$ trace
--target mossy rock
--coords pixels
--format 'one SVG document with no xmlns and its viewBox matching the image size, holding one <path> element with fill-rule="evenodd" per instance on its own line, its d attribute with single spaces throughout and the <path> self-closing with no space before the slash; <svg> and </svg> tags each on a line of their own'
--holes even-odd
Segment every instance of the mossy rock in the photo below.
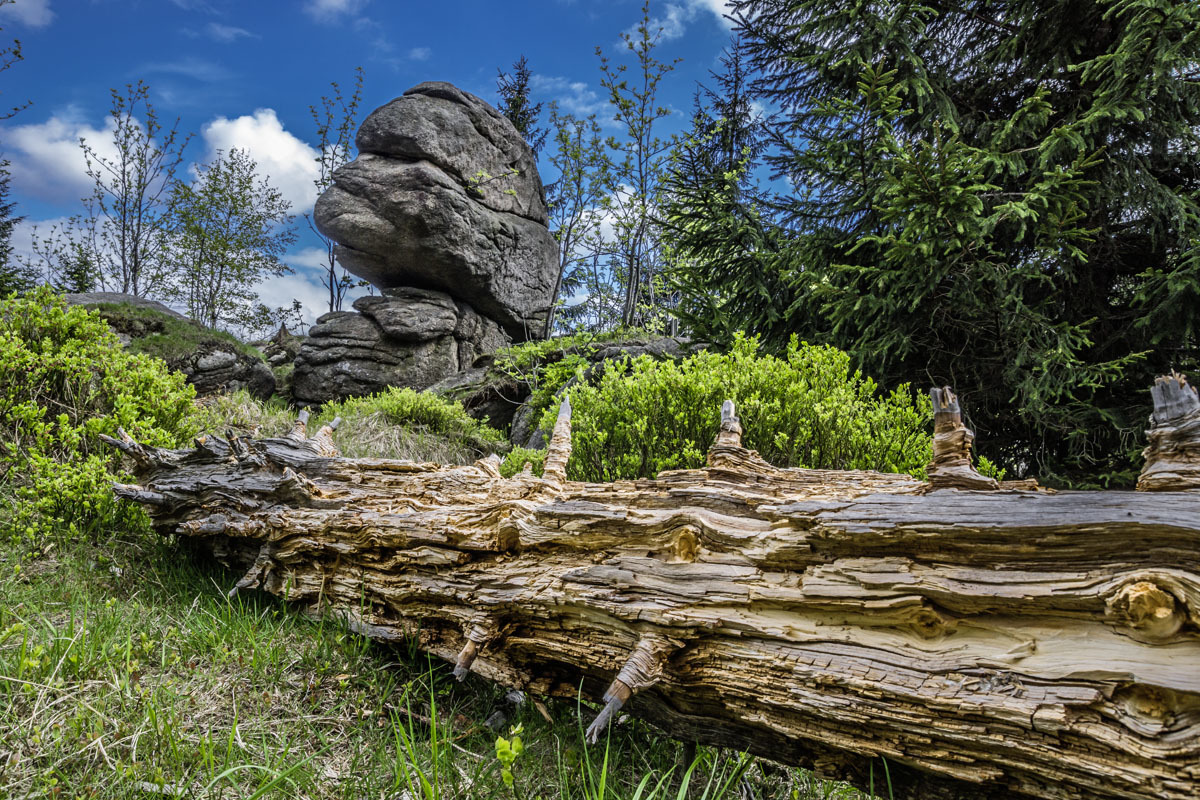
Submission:
<svg viewBox="0 0 1200 800">
<path fill-rule="evenodd" d="M 66 294 L 66 302 L 96 310 L 119 337 L 129 351 L 157 357 L 184 374 L 200 395 L 245 389 L 257 398 L 264 399 L 274 394 L 276 379 L 259 350 L 242 342 L 231 334 L 208 328 L 154 301 L 116 293 Z"/>
</svg>

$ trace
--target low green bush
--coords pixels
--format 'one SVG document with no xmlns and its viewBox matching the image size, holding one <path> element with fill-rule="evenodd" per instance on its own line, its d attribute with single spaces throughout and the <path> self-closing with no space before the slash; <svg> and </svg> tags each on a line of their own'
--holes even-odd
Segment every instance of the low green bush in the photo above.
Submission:
<svg viewBox="0 0 1200 800">
<path fill-rule="evenodd" d="M 141 527 L 146 521 L 140 508 L 116 502 L 110 489 L 114 480 L 130 480 L 121 473 L 119 453 L 99 441 L 99 434 L 114 435 L 120 426 L 141 442 L 164 447 L 182 446 L 196 431 L 192 387 L 157 358 L 125 351 L 115 334 L 96 312 L 67 305 L 61 297 L 42 287 L 24 297 L 11 296 L 0 301 L 0 500 L 4 524 L 12 538 L 36 540 L 53 531 L 69 535 Z"/>
<path fill-rule="evenodd" d="M 502 476 L 508 478 L 522 471 L 526 463 L 530 463 L 535 475 L 542 476 L 547 449 L 531 449 L 523 447 L 514 447 L 506 456 L 499 469 Z"/>
<path fill-rule="evenodd" d="M 634 329 L 622 329 L 615 331 L 599 333 L 581 332 L 543 340 L 528 341 L 497 351 L 493 371 L 527 384 L 531 393 L 529 404 L 533 414 L 539 415 L 552 405 L 558 393 L 570 379 L 582 373 L 589 365 L 589 356 L 602 349 L 605 345 L 646 335 L 645 332 Z"/>
<path fill-rule="evenodd" d="M 325 404 L 310 425 L 310 432 L 338 417 L 343 419 L 335 436 L 335 442 L 344 456 L 394 458 L 447 463 L 465 463 L 486 455 L 508 450 L 508 442 L 500 432 L 470 416 L 460 404 L 428 392 L 418 392 L 408 388 L 394 387 L 374 395 Z"/>
<path fill-rule="evenodd" d="M 883 394 L 872 380 L 851 369 L 849 355 L 834 348 L 792 342 L 780 357 L 762 354 L 755 339 L 738 336 L 728 354 L 705 351 L 678 362 L 643 357 L 610 364 L 595 385 L 580 383 L 567 390 L 573 409 L 573 449 L 567 472 L 572 480 L 600 481 L 652 477 L 664 470 L 702 467 L 718 429 L 721 402 L 733 399 L 744 430 L 743 443 L 777 466 L 905 472 L 921 477 L 931 456 L 931 408 L 928 396 L 913 393 L 907 385 Z M 557 409 L 547 408 L 541 419 L 543 430 L 551 431 Z"/>
</svg>

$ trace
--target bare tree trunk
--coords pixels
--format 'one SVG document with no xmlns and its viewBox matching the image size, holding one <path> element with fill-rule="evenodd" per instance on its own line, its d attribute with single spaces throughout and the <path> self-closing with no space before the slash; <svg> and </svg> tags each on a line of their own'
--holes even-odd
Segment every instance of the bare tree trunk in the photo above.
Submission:
<svg viewBox="0 0 1200 800">
<path fill-rule="evenodd" d="M 128 439 L 110 440 L 132 458 L 141 486 L 116 486 L 117 495 L 147 505 L 160 532 L 199 538 L 220 557 L 247 570 L 233 591 L 252 587 L 343 614 L 357 631 L 382 640 L 415 637 L 423 649 L 505 685 L 544 695 L 598 699 L 604 706 L 588 732 L 594 740 L 621 710 L 651 721 L 678 738 L 740 749 L 863 785 L 890 781 L 894 798 L 1200 798 L 1200 494 L 1194 492 L 1053 492 L 1034 489 L 1032 482 L 993 485 L 969 468 L 969 440 L 949 389 L 937 392 L 938 438 L 929 484 L 904 475 L 774 468 L 740 446 L 741 428 L 728 402 L 705 469 L 665 472 L 656 479 L 585 485 L 564 478 L 570 450 L 570 407 L 561 409 L 542 479 L 527 473 L 503 480 L 492 457 L 464 467 L 336 457 L 329 427 L 307 439 L 304 415 L 288 438 L 260 440 L 202 438 L 193 451 L 159 451 Z M 1200 409 L 1169 417 L 1172 430 L 1200 428 Z M 1176 439 L 1170 457 L 1200 453 L 1200 438 Z M 1200 488 L 1196 474 L 1171 489 Z"/>
</svg>

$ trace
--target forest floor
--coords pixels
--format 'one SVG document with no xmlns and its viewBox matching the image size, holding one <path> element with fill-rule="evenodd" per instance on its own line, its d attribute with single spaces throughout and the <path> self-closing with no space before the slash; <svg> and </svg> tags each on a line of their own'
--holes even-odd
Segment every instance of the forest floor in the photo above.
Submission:
<svg viewBox="0 0 1200 800">
<path fill-rule="evenodd" d="M 473 676 L 460 684 L 451 677 L 450 666 L 410 648 L 379 645 L 350 632 L 336 619 L 313 619 L 269 595 L 251 592 L 225 597 L 235 577 L 176 543 L 151 537 L 126 536 L 103 543 L 61 542 L 34 556 L 0 544 L 0 798 L 378 798 L 382 800 L 440 800 L 488 798 L 610 800 L 705 798 L 820 800 L 864 798 L 845 785 L 733 753 L 699 748 L 692 762 L 689 749 L 630 717 L 613 726 L 606 742 L 588 748 L 581 730 L 594 712 L 575 703 L 528 698 L 516 704 L 503 689 Z M 497 736 L 523 741 L 507 786 L 497 754 Z"/>
</svg>

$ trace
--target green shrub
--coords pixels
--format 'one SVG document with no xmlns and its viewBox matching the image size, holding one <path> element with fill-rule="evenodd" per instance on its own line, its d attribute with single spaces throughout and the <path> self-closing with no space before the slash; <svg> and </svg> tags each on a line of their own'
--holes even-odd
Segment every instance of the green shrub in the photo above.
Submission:
<svg viewBox="0 0 1200 800">
<path fill-rule="evenodd" d="M 493 371 L 528 384 L 531 392 L 529 404 L 533 414 L 539 415 L 552 405 L 557 394 L 570 379 L 582 373 L 590 363 L 588 357 L 610 343 L 635 338 L 645 333 L 634 329 L 623 329 L 616 331 L 597 333 L 582 332 L 550 339 L 525 342 L 497 351 Z"/>
<path fill-rule="evenodd" d="M 3 522 L 13 537 L 36 539 L 53 531 L 69 534 L 103 532 L 114 528 L 145 525 L 145 517 L 139 508 L 115 501 L 110 490 L 114 480 L 130 480 L 120 473 L 119 453 L 99 441 L 99 434 L 114 435 L 119 425 L 141 442 L 164 447 L 182 446 L 196 431 L 192 389 L 181 374 L 171 372 L 161 360 L 125 351 L 119 340 L 97 313 L 78 307 L 68 307 L 61 297 L 42 287 L 25 297 L 10 296 L 0 302 L 0 500 L 4 505 Z"/>
<path fill-rule="evenodd" d="M 311 433 L 338 416 L 343 421 L 335 436 L 335 443 L 346 457 L 383 457 L 447 463 L 464 463 L 489 454 L 506 450 L 509 444 L 501 433 L 469 415 L 460 404 L 431 393 L 395 387 L 374 395 L 325 404 L 310 425 Z"/>
<path fill-rule="evenodd" d="M 851 369 L 848 355 L 834 348 L 803 345 L 793 340 L 781 358 L 759 354 L 757 340 L 738 336 L 728 354 L 704 351 L 679 362 L 641 357 L 609 365 L 595 386 L 581 383 L 568 390 L 573 410 L 573 448 L 567 474 L 574 480 L 599 481 L 651 477 L 663 470 L 701 467 L 718 430 L 721 403 L 733 399 L 744 430 L 743 443 L 776 466 L 839 469 L 870 469 L 922 476 L 931 456 L 931 408 L 928 396 L 913 393 L 906 384 L 887 394 L 880 394 L 874 382 Z M 540 421 L 547 433 L 552 429 L 556 410 L 550 407 Z"/>
<path fill-rule="evenodd" d="M 526 463 L 530 463 L 535 475 L 542 475 L 547 449 L 530 449 L 522 447 L 514 447 L 506 456 L 500 467 L 500 472 L 503 477 L 508 478 L 522 471 Z"/>
</svg>

